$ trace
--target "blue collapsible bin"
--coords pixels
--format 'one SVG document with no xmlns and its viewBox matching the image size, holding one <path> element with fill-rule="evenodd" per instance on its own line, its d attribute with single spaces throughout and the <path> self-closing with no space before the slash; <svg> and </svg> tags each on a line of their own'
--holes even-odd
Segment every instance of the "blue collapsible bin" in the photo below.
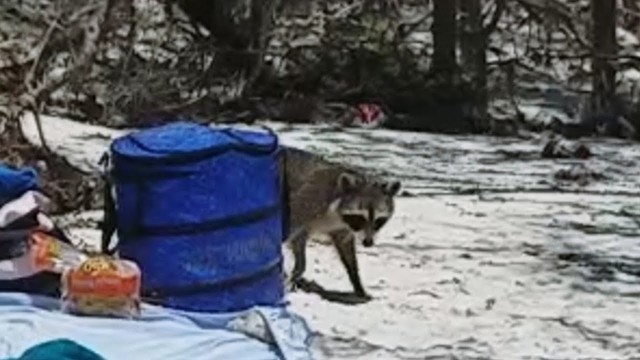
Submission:
<svg viewBox="0 0 640 360">
<path fill-rule="evenodd" d="M 132 133 L 117 139 L 111 145 L 113 164 L 112 172 L 116 191 L 117 209 L 118 252 L 122 257 L 136 261 L 142 272 L 142 292 L 146 300 L 163 306 L 192 311 L 221 312 L 242 310 L 255 305 L 282 305 L 284 293 L 281 271 L 281 246 L 284 233 L 280 174 L 278 160 L 278 138 L 273 132 L 211 127 L 188 122 L 177 122 Z"/>
</svg>

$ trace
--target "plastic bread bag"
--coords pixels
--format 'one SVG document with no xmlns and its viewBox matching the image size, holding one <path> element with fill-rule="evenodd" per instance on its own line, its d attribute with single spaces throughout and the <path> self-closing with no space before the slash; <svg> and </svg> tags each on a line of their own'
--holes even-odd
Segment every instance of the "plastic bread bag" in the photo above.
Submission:
<svg viewBox="0 0 640 360">
<path fill-rule="evenodd" d="M 78 265 L 88 258 L 88 255 L 53 236 L 39 230 L 23 229 L 19 230 L 6 230 L 0 231 L 0 280 L 11 280 L 29 277 L 44 271 L 53 272 L 61 274 L 65 269 Z"/>
<path fill-rule="evenodd" d="M 140 271 L 137 265 L 130 261 L 101 255 L 89 258 L 78 266 L 65 270 L 62 277 L 62 310 L 68 313 L 80 315 L 101 316 L 127 318 L 134 318 L 140 315 Z"/>
<path fill-rule="evenodd" d="M 71 245 L 41 231 L 35 231 L 30 236 L 30 251 L 33 268 L 39 271 L 48 271 L 62 274 L 65 270 L 78 266 L 88 259 L 89 255 L 75 248 Z"/>
</svg>

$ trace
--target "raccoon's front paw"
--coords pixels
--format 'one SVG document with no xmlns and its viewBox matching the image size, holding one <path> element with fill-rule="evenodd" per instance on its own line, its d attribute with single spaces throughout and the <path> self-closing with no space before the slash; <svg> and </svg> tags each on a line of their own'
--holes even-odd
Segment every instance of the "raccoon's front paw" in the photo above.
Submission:
<svg viewBox="0 0 640 360">
<path fill-rule="evenodd" d="M 346 294 L 342 295 L 339 299 L 335 299 L 339 302 L 346 305 L 358 305 L 366 303 L 373 299 L 372 297 L 367 294 L 363 294 L 351 293 L 350 294 Z"/>
<path fill-rule="evenodd" d="M 361 303 L 365 303 L 370 301 L 373 300 L 373 297 L 367 293 L 365 292 L 361 292 L 363 293 L 356 293 L 356 298 L 360 300 Z"/>
<path fill-rule="evenodd" d="M 302 288 L 303 288 L 304 283 L 302 278 L 288 278 L 285 285 L 290 292 L 294 292 Z"/>
<path fill-rule="evenodd" d="M 287 280 L 285 283 L 285 287 L 288 291 L 293 292 L 294 292 L 298 289 L 298 285 L 291 279 L 287 279 Z"/>
</svg>

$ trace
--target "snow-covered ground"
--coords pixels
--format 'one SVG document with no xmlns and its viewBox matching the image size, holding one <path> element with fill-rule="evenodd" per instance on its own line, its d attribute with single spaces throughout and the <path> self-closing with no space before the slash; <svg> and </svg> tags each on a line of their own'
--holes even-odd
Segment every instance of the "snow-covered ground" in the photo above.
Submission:
<svg viewBox="0 0 640 360">
<path fill-rule="evenodd" d="M 604 174 L 606 178 L 583 188 L 555 183 L 552 173 L 573 163 L 539 159 L 543 139 L 530 140 L 403 133 L 383 130 L 369 131 L 357 130 L 339 131 L 316 126 L 288 126 L 270 123 L 285 144 L 310 149 L 347 162 L 368 166 L 404 181 L 406 191 L 413 195 L 397 200 L 397 214 L 380 235 L 376 248 L 360 249 L 361 275 L 374 300 L 364 305 L 347 306 L 325 302 L 313 294 L 289 293 L 292 309 L 303 316 L 319 335 L 314 346 L 317 359 L 640 359 L 640 205 L 637 200 L 640 193 L 640 147 L 620 141 L 589 141 L 596 156 L 585 165 Z M 97 169 L 97 161 L 112 139 L 124 132 L 79 124 L 63 119 L 44 117 L 44 131 L 50 147 L 84 169 Z M 311 244 L 309 276 L 327 287 L 349 290 L 349 283 L 332 248 L 319 244 Z M 32 117 L 22 119 L 25 136 L 35 143 L 37 139 Z M 98 231 L 76 225 L 72 232 L 90 238 L 98 238 Z"/>
</svg>

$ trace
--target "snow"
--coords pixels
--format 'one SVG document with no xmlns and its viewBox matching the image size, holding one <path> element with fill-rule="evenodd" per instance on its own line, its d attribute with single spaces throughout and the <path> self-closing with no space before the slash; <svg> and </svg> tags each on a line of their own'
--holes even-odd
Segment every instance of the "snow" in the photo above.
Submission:
<svg viewBox="0 0 640 360">
<path fill-rule="evenodd" d="M 112 140 L 124 134 L 123 130 L 106 129 L 102 127 L 83 124 L 80 127 L 77 122 L 62 118 L 44 115 L 40 116 L 44 129 L 45 141 L 51 150 L 66 157 L 72 165 L 83 171 L 90 172 L 99 170 L 98 163 L 104 152 L 108 150 L 109 145 Z M 35 118 L 31 112 L 27 112 L 21 120 L 21 129 L 26 138 L 30 143 L 41 146 L 41 142 L 37 130 Z"/>
<path fill-rule="evenodd" d="M 636 296 L 640 291 L 640 242 L 640 207 L 637 203 L 640 154 L 638 146 L 622 141 L 589 141 L 597 157 L 585 162 L 588 167 L 605 172 L 607 179 L 584 187 L 553 184 L 552 173 L 573 163 L 568 160 L 554 162 L 538 158 L 543 139 L 530 140 L 406 133 L 383 130 L 338 130 L 320 126 L 294 126 L 265 122 L 279 133 L 284 144 L 313 150 L 352 164 L 366 165 L 403 181 L 406 190 L 422 196 L 398 198 L 396 215 L 382 231 L 374 248 L 358 250 L 363 283 L 375 300 L 363 305 L 347 306 L 326 302 L 311 294 L 296 292 L 288 295 L 292 310 L 304 316 L 318 335 L 313 348 L 318 359 L 423 359 L 427 358 L 500 359 L 618 359 L 636 356 L 640 341 L 640 318 Z M 113 138 L 126 132 L 85 125 L 65 119 L 43 116 L 44 133 L 50 147 L 84 169 L 96 169 L 97 160 Z M 309 250 L 308 277 L 329 288 L 349 290 L 349 283 L 333 249 L 320 243 L 312 243 Z M 74 234 L 96 242 L 100 234 L 73 216 L 64 219 Z M 33 118 L 27 115 L 21 122 L 28 141 L 38 143 Z M 459 195 L 459 188 L 485 190 L 477 195 Z M 85 218 L 100 217 L 99 211 L 85 214 Z M 568 192 L 553 192 L 558 187 Z"/>
<path fill-rule="evenodd" d="M 574 123 L 579 119 L 574 119 L 568 116 L 565 112 L 555 109 L 548 107 L 541 106 L 537 104 L 520 104 L 518 108 L 524 115 L 527 120 L 531 122 L 541 123 L 546 124 L 550 124 L 552 120 L 556 118 L 565 123 Z"/>
</svg>

